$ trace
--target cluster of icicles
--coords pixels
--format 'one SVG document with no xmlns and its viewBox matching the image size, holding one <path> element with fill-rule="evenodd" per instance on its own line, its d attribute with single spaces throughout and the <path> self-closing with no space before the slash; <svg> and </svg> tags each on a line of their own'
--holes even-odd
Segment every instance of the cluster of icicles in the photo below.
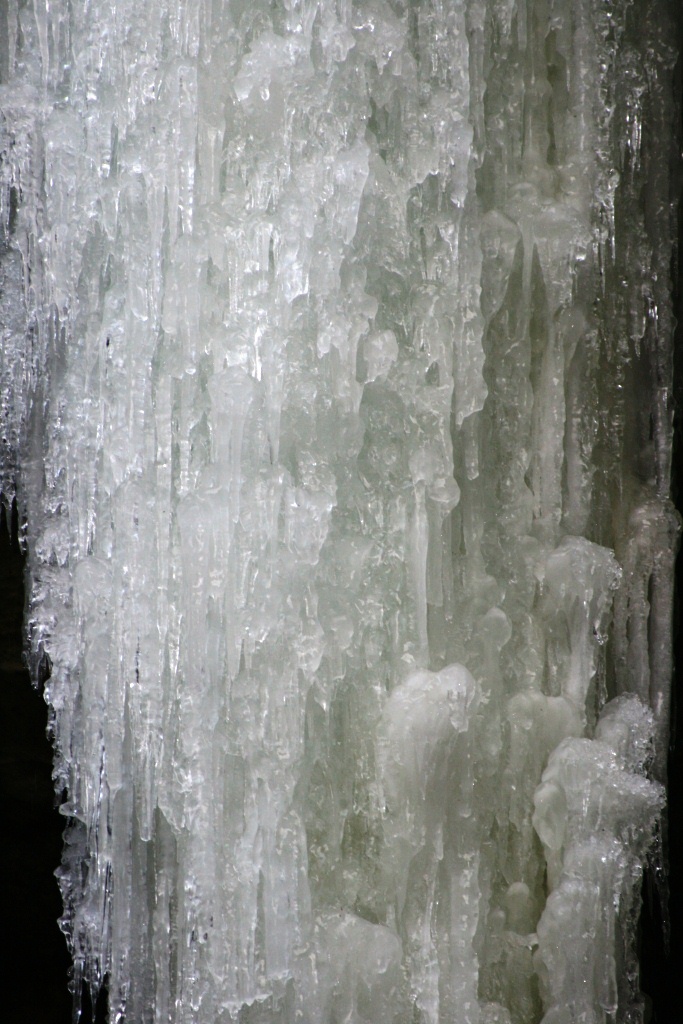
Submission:
<svg viewBox="0 0 683 1024">
<path fill-rule="evenodd" d="M 668 700 L 671 563 L 679 525 L 668 501 L 671 416 L 654 398 L 643 430 L 636 381 L 663 306 L 645 308 L 630 254 L 650 244 L 637 208 L 622 231 L 619 218 L 641 185 L 641 127 L 649 79 L 628 0 L 168 0 L 11 3 L 2 54 L 3 349 L 4 493 L 16 488 L 27 514 L 32 657 L 48 657 L 57 791 L 65 790 L 64 929 L 75 956 L 75 988 L 108 980 L 111 1019 L 134 1024 L 569 1024 L 642 1019 L 634 935 L 641 875 L 662 815 Z"/>
</svg>

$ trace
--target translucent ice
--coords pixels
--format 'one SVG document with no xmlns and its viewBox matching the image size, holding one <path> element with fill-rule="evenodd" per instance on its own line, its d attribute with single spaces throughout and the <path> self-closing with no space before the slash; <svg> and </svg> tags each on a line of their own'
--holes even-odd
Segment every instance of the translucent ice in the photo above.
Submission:
<svg viewBox="0 0 683 1024">
<path fill-rule="evenodd" d="M 27 625 L 31 665 L 47 682 L 57 786 L 65 819 L 62 926 L 75 959 L 74 991 L 108 982 L 111 1019 L 137 1024 L 521 1024 L 642 1019 L 634 947 L 639 878 L 661 815 L 668 727 L 673 559 L 680 525 L 670 502 L 672 344 L 669 152 L 656 144 L 673 126 L 671 0 L 282 0 L 13 1 L 0 11 L 0 371 L 2 490 L 25 510 L 30 589 Z"/>
</svg>

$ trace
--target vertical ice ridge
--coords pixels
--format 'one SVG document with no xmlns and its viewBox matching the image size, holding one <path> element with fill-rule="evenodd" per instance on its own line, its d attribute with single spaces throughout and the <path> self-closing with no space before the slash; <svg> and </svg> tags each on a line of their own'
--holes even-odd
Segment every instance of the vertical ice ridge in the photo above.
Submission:
<svg viewBox="0 0 683 1024">
<path fill-rule="evenodd" d="M 661 780 L 668 722 L 672 565 L 680 524 L 669 503 L 671 330 L 666 162 L 646 139 L 671 116 L 665 0 L 646 15 L 626 0 L 362 0 L 320 0 L 46 4 L 8 5 L 8 36 L 0 55 L 2 347 L 3 493 L 18 489 L 27 510 L 32 589 L 29 623 L 33 656 L 50 655 L 57 786 L 67 790 L 63 926 L 76 956 L 75 988 L 110 977 L 111 1019 L 176 1022 L 514 1024 L 643 1013 L 633 974 L 633 895 L 662 804 L 660 789 L 643 775 L 647 752 Z M 617 910 L 595 921 L 590 884 Z M 561 964 L 551 952 L 559 932 L 576 942 Z M 584 986 L 581 935 L 596 946 Z"/>
<path fill-rule="evenodd" d="M 557 1024 L 578 1019 L 595 1020 L 616 1014 L 625 997 L 632 1002 L 633 1011 L 642 1017 L 643 1004 L 634 979 L 634 936 L 620 933 L 619 924 L 632 916 L 641 879 L 643 861 L 649 849 L 664 801 L 663 786 L 644 778 L 642 772 L 653 732 L 652 714 L 635 698 L 620 697 L 607 704 L 601 716 L 593 740 L 566 739 L 553 751 L 534 798 L 534 824 L 546 854 L 550 894 L 538 924 L 538 971 L 546 1012 L 543 1022 Z M 584 952 L 570 959 L 561 952 L 566 943 Z"/>
</svg>

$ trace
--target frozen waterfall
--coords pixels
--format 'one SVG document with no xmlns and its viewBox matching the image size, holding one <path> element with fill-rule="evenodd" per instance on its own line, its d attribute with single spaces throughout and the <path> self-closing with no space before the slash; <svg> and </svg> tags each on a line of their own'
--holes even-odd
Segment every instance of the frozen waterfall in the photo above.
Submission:
<svg viewBox="0 0 683 1024">
<path fill-rule="evenodd" d="M 31 662 L 46 675 L 57 792 L 64 795 L 63 928 L 75 960 L 74 991 L 108 982 L 111 1024 L 643 1024 L 635 939 L 643 865 L 661 856 L 672 663 L 673 568 L 680 522 L 671 500 L 673 329 L 671 265 L 677 203 L 670 168 L 677 149 L 675 0 L 9 0 L 0 7 L 1 489 L 25 514 L 30 588 L 27 622 Z"/>
</svg>

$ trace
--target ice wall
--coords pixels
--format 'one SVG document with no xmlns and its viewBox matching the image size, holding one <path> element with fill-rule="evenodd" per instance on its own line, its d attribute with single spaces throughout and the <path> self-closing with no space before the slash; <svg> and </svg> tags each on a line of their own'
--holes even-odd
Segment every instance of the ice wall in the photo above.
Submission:
<svg viewBox="0 0 683 1024">
<path fill-rule="evenodd" d="M 671 203 L 667 141 L 673 124 L 671 4 L 610 0 L 147 0 L 8 1 L 0 13 L 3 490 L 26 508 L 31 590 L 28 624 L 34 666 L 49 664 L 56 789 L 64 798 L 63 928 L 75 955 L 75 989 L 109 978 L 111 1020 L 188 1024 L 569 1024 L 643 1020 L 634 947 L 640 877 L 662 814 L 669 695 L 672 564 L 680 526 L 668 497 L 671 443 Z"/>
</svg>

